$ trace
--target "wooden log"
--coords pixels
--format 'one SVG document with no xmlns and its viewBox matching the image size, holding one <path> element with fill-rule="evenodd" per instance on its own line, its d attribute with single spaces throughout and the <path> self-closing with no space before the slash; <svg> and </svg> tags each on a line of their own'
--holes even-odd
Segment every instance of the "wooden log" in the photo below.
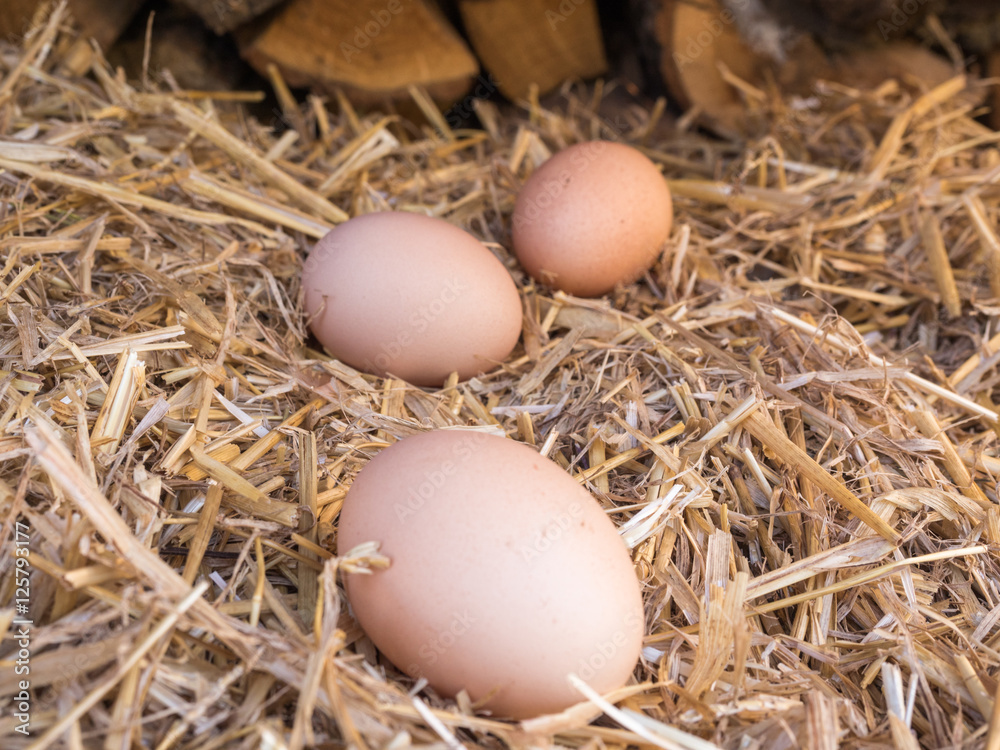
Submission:
<svg viewBox="0 0 1000 750">
<path fill-rule="evenodd" d="M 102 48 L 107 49 L 120 35 L 143 3 L 143 0 L 69 0 L 68 7 L 70 14 L 79 26 L 85 37 L 95 39 Z M 0 38 L 8 38 L 21 37 L 28 29 L 36 12 L 50 4 L 47 0 L 1 0 L 0 5 Z"/>
<path fill-rule="evenodd" d="M 264 76 L 270 63 L 276 65 L 290 86 L 310 86 L 328 90 L 340 87 L 360 101 L 378 101 L 387 98 L 408 98 L 407 86 L 422 85 L 439 103 L 453 102 L 466 92 L 478 71 L 478 63 L 460 36 L 429 0 L 290 0 L 263 24 L 255 24 L 238 34 L 242 55 Z"/>
<path fill-rule="evenodd" d="M 206 25 L 217 34 L 223 34 L 249 22 L 279 4 L 283 0 L 173 0 L 178 4 L 182 5 L 200 16 Z"/>
<path fill-rule="evenodd" d="M 537 84 L 541 94 L 553 89 L 570 77 L 589 78 L 602 74 L 607 66 L 595 0 L 460 0 L 459 7 L 468 37 L 484 67 L 504 95 L 513 100 L 526 96 L 531 84 Z"/>
<path fill-rule="evenodd" d="M 990 90 L 988 100 L 990 107 L 990 112 L 988 118 L 990 126 L 995 130 L 1000 130 L 1000 87 L 994 86 Z M 1000 49 L 994 49 L 987 55 L 986 62 L 986 75 L 991 78 L 995 78 L 1000 77 Z"/>
<path fill-rule="evenodd" d="M 826 52 L 812 36 L 797 29 L 793 36 L 773 18 L 763 14 L 753 18 L 739 17 L 721 0 L 704 0 L 695 4 L 684 0 L 663 0 L 655 3 L 650 24 L 654 28 L 659 69 L 670 92 L 684 108 L 695 111 L 698 121 L 719 133 L 733 137 L 743 136 L 753 129 L 753 108 L 764 103 L 766 83 L 773 80 L 784 94 L 810 94 L 819 78 L 858 88 L 874 88 L 889 77 L 915 81 L 929 89 L 957 74 L 949 61 L 914 43 L 903 41 L 880 44 L 842 41 L 837 55 Z M 739 7 L 752 9 L 754 3 L 743 3 Z"/>
<path fill-rule="evenodd" d="M 757 80 L 758 57 L 743 40 L 735 24 L 735 15 L 714 0 L 699 4 L 665 0 L 654 4 L 652 24 L 659 50 L 659 69 L 671 93 L 685 109 L 697 108 L 702 114 L 699 118 L 713 128 L 727 134 L 737 133 L 746 114 L 740 92 L 725 81 L 719 69 L 720 63 L 742 80 Z"/>
</svg>

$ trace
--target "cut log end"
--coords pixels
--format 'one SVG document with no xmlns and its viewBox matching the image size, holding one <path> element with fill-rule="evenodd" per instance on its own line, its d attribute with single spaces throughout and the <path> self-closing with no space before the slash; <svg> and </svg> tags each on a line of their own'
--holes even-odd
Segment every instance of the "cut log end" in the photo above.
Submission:
<svg viewBox="0 0 1000 750">
<path fill-rule="evenodd" d="M 453 102 L 467 90 L 478 72 L 478 63 L 464 42 L 432 3 L 419 0 L 391 0 L 387 3 L 355 2 L 348 0 L 289 0 L 266 23 L 243 31 L 238 36 L 243 55 L 255 69 L 265 75 L 269 64 L 276 65 L 291 86 L 314 87 L 329 91 L 339 88 L 351 94 L 353 100 L 362 102 L 409 97 L 408 86 L 420 85 L 438 102 Z"/>
<path fill-rule="evenodd" d="M 655 4 L 652 22 L 659 48 L 661 73 L 668 88 L 681 106 L 696 115 L 699 122 L 721 134 L 733 137 L 744 136 L 752 129 L 754 107 L 765 103 L 768 82 L 776 82 L 784 93 L 807 95 L 812 92 L 817 80 L 826 79 L 857 88 L 874 88 L 890 77 L 912 82 L 922 88 L 933 88 L 957 73 L 946 59 L 915 43 L 897 42 L 874 46 L 858 43 L 846 47 L 835 55 L 828 54 L 812 36 L 802 32 L 786 34 L 789 41 L 779 50 L 771 49 L 767 55 L 760 45 L 752 45 L 740 29 L 741 20 L 719 0 L 706 0 L 697 4 L 678 0 L 663 0 Z"/>
<path fill-rule="evenodd" d="M 478 56 L 502 93 L 512 101 L 525 97 L 532 85 L 538 86 L 540 94 L 552 90 L 569 78 L 590 78 L 604 73 L 607 66 L 595 0 L 463 0 L 459 6 L 467 34 Z"/>
</svg>

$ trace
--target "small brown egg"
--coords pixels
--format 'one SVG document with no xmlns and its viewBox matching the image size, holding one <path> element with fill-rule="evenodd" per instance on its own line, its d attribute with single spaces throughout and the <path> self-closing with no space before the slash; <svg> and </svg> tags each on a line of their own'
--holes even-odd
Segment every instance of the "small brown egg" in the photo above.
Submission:
<svg viewBox="0 0 1000 750">
<path fill-rule="evenodd" d="M 518 340 L 522 322 L 521 301 L 515 285 L 504 265 L 473 236 L 443 220 L 413 213 L 385 212 L 358 216 L 334 228 L 315 245 L 303 268 L 304 305 L 312 332 L 333 356 L 358 369 L 381 376 L 390 374 L 417 385 L 438 386 L 455 370 L 462 380 L 492 369 L 507 357 Z"/>
<path fill-rule="evenodd" d="M 383 450 L 359 472 L 345 499 L 340 518 L 337 545 L 341 556 L 364 542 L 377 542 L 391 566 L 368 574 L 348 573 L 345 580 L 350 604 L 362 629 L 390 661 L 413 677 L 423 677 L 442 695 L 453 696 L 463 689 L 493 715 L 518 719 L 559 711 L 584 699 L 566 680 L 572 672 L 602 694 L 627 682 L 639 656 L 644 626 L 643 605 L 629 550 L 599 503 L 563 469 L 528 446 L 512 440 L 465 429 L 445 429 L 407 437 Z"/>
<path fill-rule="evenodd" d="M 599 296 L 614 289 L 615 285 L 633 282 L 654 264 L 669 236 L 672 223 L 672 200 L 666 181 L 652 161 L 632 147 L 608 141 L 579 142 L 557 153 L 538 168 L 525 183 L 517 198 L 512 221 L 513 249 L 522 265 L 534 279 L 578 296 Z"/>
</svg>

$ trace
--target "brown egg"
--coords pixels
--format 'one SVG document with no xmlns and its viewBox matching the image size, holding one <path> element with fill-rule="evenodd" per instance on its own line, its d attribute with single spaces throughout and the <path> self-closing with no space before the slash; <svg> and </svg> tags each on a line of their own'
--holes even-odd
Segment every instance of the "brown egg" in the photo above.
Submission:
<svg viewBox="0 0 1000 750">
<path fill-rule="evenodd" d="M 381 376 L 391 374 L 418 385 L 439 386 L 455 370 L 462 380 L 492 369 L 507 357 L 519 338 L 522 318 L 520 300 L 515 284 L 502 263 L 473 236 L 443 220 L 410 213 L 383 212 L 355 217 L 331 230 L 312 250 L 303 269 L 304 306 L 313 333 L 332 355 L 354 367 Z"/>
<path fill-rule="evenodd" d="M 535 279 L 577 296 L 598 296 L 610 291 L 617 285 L 634 281 L 653 265 L 668 239 L 672 221 L 672 202 L 668 186 L 656 166 L 643 154 L 629 146 L 606 141 L 594 141 L 573 145 L 552 156 L 528 179 L 518 196 L 512 219 L 512 247 L 525 270 Z"/>
<path fill-rule="evenodd" d="M 342 556 L 361 543 L 375 541 L 392 563 L 387 570 L 345 576 L 352 610 L 366 633 L 388 659 L 414 677 L 422 676 L 442 695 L 453 696 L 463 689 L 497 717 L 524 718 L 564 709 L 584 698 L 568 684 L 567 675 L 573 672 L 599 692 L 614 690 L 627 682 L 640 652 L 644 620 L 641 596 L 628 549 L 599 503 L 558 465 L 524 444 L 475 431 L 446 429 L 408 437 L 383 450 L 358 474 L 346 497 L 339 522 L 338 551 Z"/>
</svg>

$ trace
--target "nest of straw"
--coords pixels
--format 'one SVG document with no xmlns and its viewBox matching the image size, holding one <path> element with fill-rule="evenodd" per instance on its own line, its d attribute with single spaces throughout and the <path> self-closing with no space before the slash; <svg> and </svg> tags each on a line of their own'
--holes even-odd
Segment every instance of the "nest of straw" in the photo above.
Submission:
<svg viewBox="0 0 1000 750">
<path fill-rule="evenodd" d="M 26 737 L 9 711 L 0 718 L 4 747 L 272 748 L 446 746 L 677 747 L 1000 747 L 996 702 L 1000 656 L 998 387 L 1000 278 L 998 135 L 977 123 L 979 89 L 961 76 L 931 92 L 893 80 L 870 92 L 818 84 L 814 98 L 784 101 L 767 91 L 747 99 L 767 136 L 742 144 L 721 143 L 663 124 L 663 106 L 637 106 L 612 85 L 569 86 L 551 101 L 507 108 L 475 101 L 483 130 L 453 131 L 422 91 L 412 95 L 427 121 L 421 126 L 392 113 L 358 114 L 346 100 L 282 101 L 291 127 L 280 134 L 241 114 L 240 96 L 131 86 L 94 52 L 89 77 L 72 79 L 60 71 L 75 34 L 58 12 L 17 47 L 0 47 L 0 509 L 5 543 L 0 548 L 0 697 L 16 695 L 16 534 L 24 533 L 30 549 L 31 725 Z M 539 447 L 594 493 L 631 544 L 646 603 L 645 648 L 632 682 L 598 706 L 587 700 L 562 714 L 515 724 L 477 713 L 467 700 L 445 701 L 383 661 L 349 615 L 339 573 L 366 561 L 334 557 L 338 511 L 353 477 L 378 450 L 406 434 L 449 425 L 482 425 Z M 467 228 L 503 258 L 518 283 L 526 309 L 523 339 L 508 362 L 490 375 L 428 391 L 358 373 L 312 347 L 301 310 L 299 273 L 310 244 L 345 216 L 385 209 L 427 212 Z M 664 168 L 677 202 L 671 249 L 647 277 L 603 300 L 577 299 L 534 286 L 509 254 L 508 220 L 519 185 L 551 151 L 591 137 L 635 144 Z"/>
</svg>

